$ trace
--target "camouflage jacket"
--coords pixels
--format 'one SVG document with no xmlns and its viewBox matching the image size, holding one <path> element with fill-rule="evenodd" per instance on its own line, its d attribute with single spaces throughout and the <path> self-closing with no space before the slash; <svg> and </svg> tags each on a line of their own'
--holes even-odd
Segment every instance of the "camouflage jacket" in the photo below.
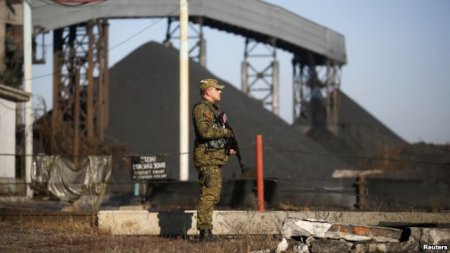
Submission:
<svg viewBox="0 0 450 253">
<path fill-rule="evenodd" d="M 227 162 L 228 156 L 225 152 L 225 143 L 229 137 L 231 137 L 232 132 L 219 123 L 217 119 L 220 113 L 219 105 L 213 104 L 205 100 L 203 100 L 195 105 L 194 105 L 192 113 L 195 136 L 196 135 L 194 151 L 194 164 L 196 168 L 214 165 L 222 166 Z"/>
</svg>

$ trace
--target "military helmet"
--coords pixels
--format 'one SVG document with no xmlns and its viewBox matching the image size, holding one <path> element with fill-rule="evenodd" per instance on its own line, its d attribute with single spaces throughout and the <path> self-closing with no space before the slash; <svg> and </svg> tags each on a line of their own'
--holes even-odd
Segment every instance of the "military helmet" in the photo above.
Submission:
<svg viewBox="0 0 450 253">
<path fill-rule="evenodd" d="M 219 84 L 217 80 L 213 79 L 204 79 L 200 81 L 200 89 L 203 90 L 204 90 L 211 87 L 222 90 L 224 87 L 224 86 Z"/>
</svg>

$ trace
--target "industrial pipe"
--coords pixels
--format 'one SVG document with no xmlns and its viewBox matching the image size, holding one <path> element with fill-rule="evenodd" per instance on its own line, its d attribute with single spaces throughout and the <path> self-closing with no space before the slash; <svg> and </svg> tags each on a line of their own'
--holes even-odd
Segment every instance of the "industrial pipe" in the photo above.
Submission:
<svg viewBox="0 0 450 253">
<path fill-rule="evenodd" d="M 263 168 L 263 144 L 262 135 L 257 135 L 256 138 L 256 168 L 257 190 L 257 210 L 261 212 L 265 210 L 264 205 L 264 189 Z"/>
</svg>

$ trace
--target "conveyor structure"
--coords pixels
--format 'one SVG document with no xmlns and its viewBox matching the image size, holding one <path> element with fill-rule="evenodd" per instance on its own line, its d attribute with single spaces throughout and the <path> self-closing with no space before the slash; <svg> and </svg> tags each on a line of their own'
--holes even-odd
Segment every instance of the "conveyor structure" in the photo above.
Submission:
<svg viewBox="0 0 450 253">
<path fill-rule="evenodd" d="M 327 124 L 332 127 L 337 123 L 338 117 L 336 110 L 338 102 L 336 92 L 340 85 L 341 68 L 347 61 L 344 35 L 309 20 L 278 6 L 257 0 L 189 0 L 189 18 L 191 23 L 199 26 L 199 54 L 196 58 L 205 65 L 204 41 L 202 25 L 245 37 L 246 41 L 242 71 L 242 90 L 250 96 L 256 96 L 254 92 L 261 91 L 266 92 L 260 99 L 277 115 L 279 110 L 279 75 L 275 49 L 281 49 L 292 53 L 293 81 L 293 114 L 294 124 L 303 115 L 309 113 L 305 106 L 314 95 L 320 93 L 327 111 Z M 107 65 L 108 54 L 107 39 L 108 28 L 107 19 L 118 18 L 168 18 L 169 26 L 165 41 L 169 42 L 173 33 L 170 27 L 179 18 L 179 0 L 98 0 L 86 4 L 75 6 L 64 4 L 57 4 L 58 0 L 38 0 L 32 2 L 33 25 L 44 31 L 54 31 L 54 72 L 59 74 L 54 76 L 54 107 L 53 120 L 54 124 L 66 114 L 77 111 L 82 122 L 72 122 L 85 128 L 80 132 L 88 137 L 101 136 L 101 132 L 106 126 L 108 109 L 108 102 L 105 95 L 108 88 Z M 251 64 L 253 44 L 261 43 L 273 51 L 266 56 L 269 61 L 268 66 L 265 70 L 257 70 Z M 75 104 L 82 107 L 81 112 L 74 109 Z"/>
</svg>

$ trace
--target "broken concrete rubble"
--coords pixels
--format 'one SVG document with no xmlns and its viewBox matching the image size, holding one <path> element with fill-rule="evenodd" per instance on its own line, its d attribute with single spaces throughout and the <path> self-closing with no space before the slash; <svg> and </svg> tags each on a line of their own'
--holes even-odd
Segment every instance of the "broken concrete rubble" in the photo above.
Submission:
<svg viewBox="0 0 450 253">
<path fill-rule="evenodd" d="M 307 243 L 299 242 L 289 242 L 294 245 L 292 247 L 292 252 L 299 253 L 326 253 L 324 252 L 337 253 L 341 252 L 350 253 L 373 253 L 392 252 L 403 253 L 418 252 L 420 248 L 418 242 L 405 242 L 387 243 L 365 242 L 356 242 L 354 243 L 343 240 L 327 239 L 315 239 L 309 240 L 311 237 L 307 241 Z M 286 251 L 281 252 L 291 252 L 289 247 Z"/>
<path fill-rule="evenodd" d="M 311 252 L 327 252 L 332 253 L 345 252 L 349 252 L 353 244 L 342 240 L 334 240 L 318 239 L 311 242 Z"/>
<path fill-rule="evenodd" d="M 426 245 L 446 247 L 450 244 L 450 228 L 422 228 L 417 227 L 405 228 L 404 230 L 392 228 L 375 226 L 364 226 L 341 224 L 337 223 L 333 224 L 324 220 L 302 219 L 289 217 L 284 220 L 281 232 L 285 243 L 287 238 L 290 245 L 288 248 L 297 253 L 324 252 L 348 252 L 352 253 L 379 252 L 417 252 L 423 250 Z"/>
<path fill-rule="evenodd" d="M 306 237 L 313 236 L 321 238 L 324 238 L 327 230 L 333 225 L 323 220 L 309 219 L 301 219 L 288 217 L 283 221 L 282 230 L 282 235 L 286 238 L 290 238 L 293 236 L 302 236 Z"/>
<path fill-rule="evenodd" d="M 345 239 L 349 241 L 357 241 L 372 240 L 378 242 L 398 242 L 402 234 L 402 230 L 398 229 L 388 228 L 384 227 L 366 226 L 361 226 L 338 224 L 334 224 L 327 230 L 326 235 L 330 238 L 341 239 Z"/>
<path fill-rule="evenodd" d="M 450 228 L 431 228 L 411 227 L 413 228 L 409 228 L 409 229 L 411 233 L 410 237 L 410 241 L 415 241 L 421 244 L 422 245 L 445 245 L 450 246 Z"/>
<path fill-rule="evenodd" d="M 365 241 L 388 242 L 398 242 L 403 231 L 399 229 L 371 226 L 360 226 L 341 224 L 332 224 L 322 220 L 314 220 L 310 219 L 306 220 L 295 218 L 286 218 L 283 223 L 282 233 L 285 238 L 290 238 L 294 236 L 300 236 L 307 237 L 312 236 L 316 238 L 340 239 L 344 239 L 348 241 Z"/>
</svg>

